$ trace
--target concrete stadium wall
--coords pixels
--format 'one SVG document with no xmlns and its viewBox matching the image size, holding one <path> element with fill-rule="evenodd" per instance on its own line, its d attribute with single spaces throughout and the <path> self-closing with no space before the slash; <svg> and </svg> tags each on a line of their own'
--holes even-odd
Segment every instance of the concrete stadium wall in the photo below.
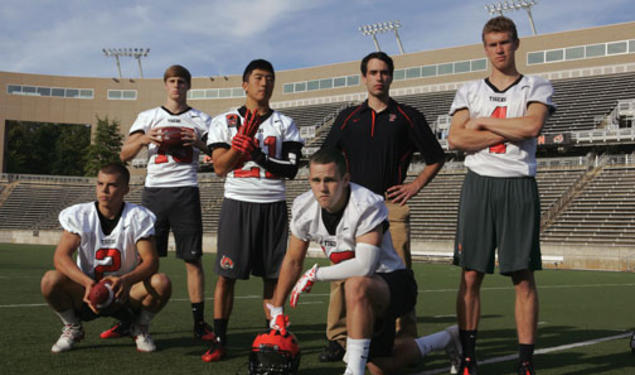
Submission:
<svg viewBox="0 0 635 375">
<path fill-rule="evenodd" d="M 621 247 L 608 247 L 603 249 L 587 246 L 568 246 L 552 245 L 542 243 L 543 268 L 552 269 L 567 269 L 635 272 L 635 248 Z M 453 251 L 453 241 L 413 241 L 411 245 L 413 259 L 417 261 L 437 263 L 451 263 Z M 0 230 L 0 252 L 2 248 L 2 243 L 49 245 L 57 245 L 62 231 L 52 231 Z M 216 234 L 203 234 L 203 248 L 205 253 L 216 253 Z M 320 247 L 313 243 L 308 250 L 309 257 L 325 257 Z M 175 248 L 173 236 L 170 235 L 169 244 L 169 250 L 173 252 Z"/>
</svg>

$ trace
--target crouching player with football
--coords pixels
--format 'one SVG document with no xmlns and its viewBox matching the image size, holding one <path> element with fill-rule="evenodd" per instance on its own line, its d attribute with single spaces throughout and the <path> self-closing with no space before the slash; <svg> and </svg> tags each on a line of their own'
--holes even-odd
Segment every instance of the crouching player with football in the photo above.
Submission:
<svg viewBox="0 0 635 375">
<path fill-rule="evenodd" d="M 283 261 L 278 284 L 270 307 L 272 319 L 271 328 L 280 329 L 287 325 L 288 319 L 283 313 L 283 305 L 290 292 L 290 306 L 296 307 L 301 293 L 310 291 L 312 284 L 317 281 L 345 280 L 346 323 L 347 335 L 346 374 L 359 375 L 364 374 L 367 364 L 372 374 L 388 374 L 398 372 L 400 368 L 416 363 L 432 350 L 447 349 L 456 363 L 460 359 L 460 348 L 456 326 L 432 335 L 415 339 L 409 338 L 395 338 L 395 319 L 415 307 L 417 296 L 417 286 L 412 271 L 406 268 L 394 249 L 387 225 L 387 210 L 382 197 L 359 185 L 351 183 L 343 155 L 336 150 L 325 148 L 310 157 L 310 190 L 296 198 L 293 204 L 290 228 L 292 233 L 288 249 Z M 319 243 L 334 264 L 327 267 L 313 266 L 300 277 L 310 240 Z"/>
<path fill-rule="evenodd" d="M 85 336 L 81 321 L 89 321 L 102 316 L 112 316 L 133 321 L 130 334 L 135 340 L 138 352 L 152 352 L 157 348 L 148 332 L 150 321 L 166 304 L 171 294 L 171 282 L 165 274 L 157 273 L 159 262 L 154 242 L 154 232 L 155 216 L 146 208 L 123 201 L 127 192 L 130 175 L 125 166 L 118 164 L 109 164 L 100 169 L 97 178 L 96 193 L 97 201 L 74 205 L 63 210 L 58 217 L 64 230 L 54 254 L 55 270 L 47 271 L 40 282 L 43 296 L 64 324 L 62 334 L 50 350 L 55 353 L 68 351 Z M 112 301 L 108 300 L 102 305 L 96 304 L 96 289 L 101 287 L 100 279 L 109 279 L 113 295 Z M 77 263 L 73 259 L 73 254 L 77 251 Z"/>
</svg>

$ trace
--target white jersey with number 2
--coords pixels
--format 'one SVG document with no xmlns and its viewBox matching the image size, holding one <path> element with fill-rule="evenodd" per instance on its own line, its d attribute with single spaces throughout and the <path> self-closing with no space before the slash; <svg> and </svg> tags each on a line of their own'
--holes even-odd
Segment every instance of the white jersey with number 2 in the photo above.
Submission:
<svg viewBox="0 0 635 375">
<path fill-rule="evenodd" d="M 143 207 L 126 202 L 118 222 L 115 227 L 109 235 L 103 233 L 95 202 L 90 202 L 74 205 L 63 210 L 59 215 L 59 220 L 64 230 L 79 235 L 81 240 L 78 250 L 77 265 L 85 274 L 97 280 L 109 275 L 119 276 L 130 272 L 138 265 L 139 258 L 136 246 L 137 241 L 154 235 L 155 214 Z"/>
</svg>

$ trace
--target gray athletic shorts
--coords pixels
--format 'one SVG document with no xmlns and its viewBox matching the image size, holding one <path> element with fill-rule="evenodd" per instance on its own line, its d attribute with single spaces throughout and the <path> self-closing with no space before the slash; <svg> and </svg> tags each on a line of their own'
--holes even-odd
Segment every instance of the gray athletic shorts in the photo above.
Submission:
<svg viewBox="0 0 635 375">
<path fill-rule="evenodd" d="M 288 227 L 287 210 L 285 201 L 270 203 L 256 203 L 246 202 L 225 198 L 222 203 L 217 237 L 217 253 L 215 269 L 217 274 L 232 279 L 248 279 L 250 274 L 268 279 L 277 279 L 283 257 L 286 251 L 288 238 Z"/>
<path fill-rule="evenodd" d="M 521 177 L 505 178 L 481 176 L 469 170 L 462 188 L 456 234 L 454 257 L 454 264 L 469 269 L 485 273 L 494 273 L 495 249 L 498 249 L 498 258 L 501 274 L 508 275 L 519 270 L 538 270 L 542 269 L 539 237 L 540 225 L 540 205 L 537 185 L 534 177 Z"/>
<path fill-rule="evenodd" d="M 168 237 L 170 229 L 172 229 L 176 244 L 176 256 L 187 262 L 197 261 L 202 255 L 202 224 L 200 199 L 198 187 L 149 188 L 145 186 L 142 198 L 142 205 L 151 210 L 156 215 L 155 231 L 156 245 L 159 256 L 163 257 L 167 256 Z"/>
</svg>

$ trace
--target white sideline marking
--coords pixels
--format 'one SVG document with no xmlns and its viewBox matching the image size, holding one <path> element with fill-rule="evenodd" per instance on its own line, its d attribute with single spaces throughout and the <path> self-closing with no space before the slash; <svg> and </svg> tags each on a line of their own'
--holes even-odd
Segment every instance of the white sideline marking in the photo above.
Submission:
<svg viewBox="0 0 635 375">
<path fill-rule="evenodd" d="M 635 283 L 624 283 L 620 284 L 616 283 L 608 283 L 606 284 L 591 284 L 569 285 L 556 285 L 538 286 L 538 289 L 568 289 L 575 288 L 620 287 L 630 287 L 635 286 Z M 32 303 L 30 304 L 10 304 L 0 305 L 0 308 L 40 307 L 49 305 L 45 303 Z M 449 289 L 441 289 L 419 290 L 419 294 L 430 293 L 444 293 L 449 292 L 456 293 L 458 289 L 451 288 Z M 495 287 L 481 288 L 481 291 L 496 290 L 506 290 L 513 291 L 514 289 L 510 286 L 506 286 L 504 287 Z M 245 295 L 243 296 L 235 296 L 234 298 L 238 300 L 243 299 L 247 300 L 256 299 L 261 299 L 261 295 Z M 312 294 L 307 294 L 302 298 L 329 297 L 329 293 L 314 293 Z M 179 302 L 185 302 L 190 300 L 186 298 L 171 298 L 170 301 Z M 212 297 L 204 299 L 208 301 L 213 301 Z M 308 302 L 304 302 L 300 304 L 308 304 Z"/>
<path fill-rule="evenodd" d="M 608 341 L 625 338 L 631 336 L 634 332 L 627 332 L 616 335 L 568 344 L 539 349 L 533 353 L 537 355 L 566 350 L 574 348 L 588 346 Z M 518 354 L 511 354 L 509 355 L 496 357 L 477 362 L 480 364 L 487 364 L 503 362 L 513 360 L 518 358 Z M 450 368 L 448 366 L 443 368 L 433 369 L 413 374 L 414 375 L 434 375 L 449 372 Z"/>
</svg>

